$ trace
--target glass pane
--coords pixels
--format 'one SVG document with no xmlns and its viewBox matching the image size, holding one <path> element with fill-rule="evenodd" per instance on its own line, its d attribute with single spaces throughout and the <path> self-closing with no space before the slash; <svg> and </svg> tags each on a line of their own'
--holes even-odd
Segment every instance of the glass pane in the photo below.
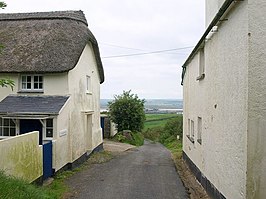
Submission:
<svg viewBox="0 0 266 199">
<path fill-rule="evenodd" d="M 3 136 L 2 132 L 3 134 L 2 130 L 2 127 L 0 127 L 0 136 Z"/>
<path fill-rule="evenodd" d="M 22 89 L 26 89 L 26 83 L 22 83 Z"/>
<path fill-rule="evenodd" d="M 31 83 L 27 83 L 27 89 L 31 89 Z"/>
<path fill-rule="evenodd" d="M 2 118 L 0 118 L 0 128 L 2 125 Z"/>
<path fill-rule="evenodd" d="M 15 136 L 16 135 L 16 131 L 15 128 L 10 128 L 10 136 Z"/>
<path fill-rule="evenodd" d="M 43 89 L 43 84 L 41 83 L 39 83 L 39 89 Z"/>
<path fill-rule="evenodd" d="M 34 89 L 38 89 L 38 83 L 34 83 Z"/>
<path fill-rule="evenodd" d="M 46 132 L 46 137 L 53 137 L 53 130 L 51 129 L 47 129 Z"/>
<path fill-rule="evenodd" d="M 27 76 L 27 82 L 31 82 L 31 76 Z"/>
<path fill-rule="evenodd" d="M 4 136 L 9 136 L 9 128 L 4 128 Z"/>
<path fill-rule="evenodd" d="M 47 119 L 46 122 L 46 127 L 53 127 L 53 119 Z"/>
<path fill-rule="evenodd" d="M 34 76 L 34 82 L 38 82 L 39 81 L 38 77 L 40 76 Z"/>
<path fill-rule="evenodd" d="M 9 128 L 9 119 L 4 119 L 4 126 L 8 126 Z"/>
<path fill-rule="evenodd" d="M 22 82 L 26 82 L 26 76 L 22 76 Z"/>
<path fill-rule="evenodd" d="M 39 76 L 39 82 L 43 82 L 43 76 Z"/>
<path fill-rule="evenodd" d="M 12 120 L 10 120 L 10 127 L 15 127 L 15 122 Z"/>
</svg>

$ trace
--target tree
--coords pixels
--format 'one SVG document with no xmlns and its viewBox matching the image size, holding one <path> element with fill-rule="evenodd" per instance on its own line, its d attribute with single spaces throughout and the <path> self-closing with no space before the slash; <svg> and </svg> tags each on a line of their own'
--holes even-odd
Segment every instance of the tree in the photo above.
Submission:
<svg viewBox="0 0 266 199">
<path fill-rule="evenodd" d="M 15 85 L 13 80 L 9 79 L 0 79 L 0 86 L 3 87 L 8 87 L 8 86 L 13 90 L 14 85 Z M 2 2 L 0 2 L 0 9 L 3 9 L 7 6 L 6 3 Z M 1 52 L 4 47 L 4 46 L 0 44 L 0 54 Z"/>
<path fill-rule="evenodd" d="M 114 101 L 108 103 L 109 115 L 111 120 L 118 125 L 118 131 L 127 130 L 136 131 L 140 131 L 143 129 L 145 118 L 144 105 L 145 101 L 144 99 L 140 100 L 136 94 L 131 94 L 131 91 L 123 91 L 123 94 L 114 96 Z"/>
</svg>

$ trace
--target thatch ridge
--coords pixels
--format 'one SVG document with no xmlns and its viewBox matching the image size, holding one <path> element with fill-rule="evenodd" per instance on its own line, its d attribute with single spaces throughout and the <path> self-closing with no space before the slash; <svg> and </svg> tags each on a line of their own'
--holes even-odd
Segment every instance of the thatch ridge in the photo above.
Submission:
<svg viewBox="0 0 266 199">
<path fill-rule="evenodd" d="M 53 73 L 69 71 L 75 67 L 86 45 L 91 41 L 94 52 L 100 76 L 100 82 L 104 82 L 104 73 L 97 41 L 87 26 L 87 21 L 82 11 L 55 11 L 57 12 L 28 13 L 0 14 L 0 43 L 5 47 L 0 55 L 0 73 Z"/>
</svg>

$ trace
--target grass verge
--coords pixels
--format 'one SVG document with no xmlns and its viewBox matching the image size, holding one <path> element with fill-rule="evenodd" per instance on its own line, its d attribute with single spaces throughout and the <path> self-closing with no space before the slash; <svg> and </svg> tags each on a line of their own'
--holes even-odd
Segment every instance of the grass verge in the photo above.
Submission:
<svg viewBox="0 0 266 199">
<path fill-rule="evenodd" d="M 125 143 L 126 143 L 136 146 L 140 146 L 144 144 L 144 137 L 142 133 L 138 132 L 135 132 L 128 131 L 124 132 L 120 132 L 116 134 L 112 139 L 111 137 L 111 140 L 120 142 Z"/>
<path fill-rule="evenodd" d="M 112 159 L 113 155 L 109 152 L 104 151 L 102 152 L 92 154 L 90 158 L 86 162 L 76 169 L 64 171 L 56 174 L 53 181 L 50 185 L 44 186 L 39 186 L 32 184 L 30 184 L 24 180 L 20 179 L 10 176 L 5 175 L 3 171 L 0 171 L 0 198 L 3 199 L 57 199 L 62 198 L 65 193 L 69 191 L 64 181 L 76 173 L 82 170 L 91 164 L 98 164 L 106 162 Z"/>
</svg>

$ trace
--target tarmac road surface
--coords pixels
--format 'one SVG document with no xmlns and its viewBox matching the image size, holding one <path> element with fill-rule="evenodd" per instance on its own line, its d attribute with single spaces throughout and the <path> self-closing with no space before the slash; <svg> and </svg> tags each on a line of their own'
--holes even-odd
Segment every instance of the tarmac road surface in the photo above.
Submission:
<svg viewBox="0 0 266 199">
<path fill-rule="evenodd" d="M 177 173 L 169 151 L 159 143 L 152 143 L 146 140 L 144 145 L 140 147 L 132 149 L 117 156 L 110 161 L 102 164 L 95 164 L 71 177 L 67 182 L 69 186 L 74 193 L 76 193 L 68 198 L 85 199 L 183 199 L 188 198 L 186 191 Z"/>
</svg>

